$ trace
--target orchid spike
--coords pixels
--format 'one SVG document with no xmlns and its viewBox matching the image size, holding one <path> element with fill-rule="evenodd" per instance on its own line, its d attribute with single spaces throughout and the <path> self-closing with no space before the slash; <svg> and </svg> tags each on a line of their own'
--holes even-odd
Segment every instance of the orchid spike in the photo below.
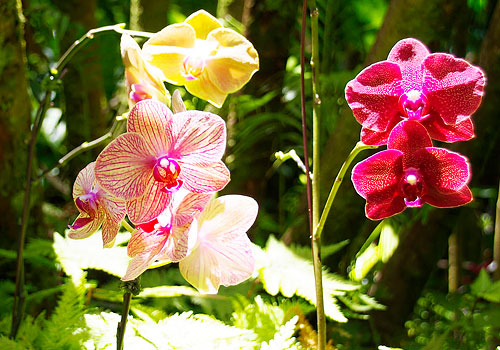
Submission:
<svg viewBox="0 0 500 350">
<path fill-rule="evenodd" d="M 402 121 L 393 130 L 389 138 L 387 150 L 379 152 L 359 163 L 352 170 L 352 181 L 356 190 L 366 201 L 366 216 L 373 220 L 379 220 L 400 213 L 408 207 L 420 207 L 425 203 L 438 207 L 456 207 L 469 203 L 472 199 L 472 195 L 467 185 L 470 178 L 470 168 L 467 158 L 457 153 L 441 148 L 432 147 L 431 139 L 425 128 L 419 123 L 415 121 Z"/>
<path fill-rule="evenodd" d="M 412 38 L 400 40 L 392 49 L 387 60 L 375 63 L 366 68 L 347 84 L 345 91 L 346 99 L 356 119 L 362 125 L 361 142 L 370 145 L 385 145 L 392 130 L 401 120 L 412 120 L 420 122 L 427 130 L 432 138 L 440 141 L 449 142 L 468 140 L 475 136 L 471 116 L 479 106 L 483 95 L 486 78 L 481 69 L 470 64 L 466 61 L 444 53 L 432 53 L 419 41 Z"/>
<path fill-rule="evenodd" d="M 146 60 L 163 71 L 165 80 L 173 85 L 183 85 L 192 95 L 202 98 L 217 107 L 221 107 L 229 93 L 237 91 L 250 80 L 252 76 L 259 68 L 258 54 L 252 44 L 244 37 L 233 30 L 226 28 L 214 17 L 203 9 L 192 14 L 182 23 L 170 25 L 157 33 L 144 44 L 143 50 Z"/>
<path fill-rule="evenodd" d="M 212 200 L 198 217 L 194 219 L 189 232 L 189 251 L 187 257 L 179 262 L 179 266 L 181 273 L 185 279 L 202 293 L 217 293 L 220 285 L 228 286 L 238 284 L 250 277 L 254 270 L 255 261 L 251 247 L 251 243 L 246 233 L 256 219 L 258 209 L 258 205 L 255 200 L 249 197 L 237 195 L 226 195 Z"/>
<path fill-rule="evenodd" d="M 98 230 L 102 226 L 103 247 L 111 247 L 119 230 L 121 223 L 125 216 L 125 202 L 114 197 L 100 188 L 100 186 L 96 183 L 94 174 L 95 162 L 91 162 L 78 174 L 73 187 L 73 197 L 76 205 L 80 213 L 72 225 L 69 225 L 70 230 L 67 236 L 73 239 L 80 239 L 87 238 Z"/>
<path fill-rule="evenodd" d="M 147 223 L 159 216 L 167 207 L 171 200 L 172 193 L 181 188 L 197 193 L 207 193 L 219 191 L 229 182 L 229 171 L 221 160 L 225 149 L 226 133 L 225 124 L 221 117 L 211 113 L 198 111 L 189 111 L 178 113 L 174 116 L 167 106 L 155 100 L 149 99 L 137 103 L 129 114 L 127 125 L 128 132 L 119 136 L 106 147 L 97 158 L 95 172 L 97 181 L 101 187 L 115 196 L 126 201 L 127 213 L 131 221 L 135 224 Z"/>
<path fill-rule="evenodd" d="M 177 262 L 186 256 L 188 248 L 188 233 L 189 227 L 194 218 L 200 213 L 207 204 L 212 196 L 212 194 L 204 194 L 192 193 L 181 189 L 173 195 L 173 200 L 167 208 L 156 218 L 150 222 L 138 225 L 138 229 L 134 232 L 128 244 L 127 249 L 128 254 L 132 259 L 122 280 L 126 281 L 135 279 L 158 260 L 166 260 L 170 262 Z"/>
<path fill-rule="evenodd" d="M 152 98 L 157 100 L 166 104 L 170 104 L 170 94 L 166 89 L 161 78 L 164 74 L 157 68 L 152 66 L 144 60 L 141 50 L 136 41 L 127 34 L 122 34 L 120 46 L 122 59 L 125 66 L 125 79 L 127 88 L 129 107 L 131 108 L 138 102 L 142 100 Z"/>
</svg>

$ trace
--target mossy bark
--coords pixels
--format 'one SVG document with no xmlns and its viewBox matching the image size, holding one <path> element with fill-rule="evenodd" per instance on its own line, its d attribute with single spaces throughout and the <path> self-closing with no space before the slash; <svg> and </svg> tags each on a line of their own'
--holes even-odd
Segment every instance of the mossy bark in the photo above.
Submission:
<svg viewBox="0 0 500 350">
<path fill-rule="evenodd" d="M 10 238 L 1 240 L 9 248 L 14 247 L 19 230 L 20 217 L 24 184 L 20 179 L 24 179 L 26 169 L 28 141 L 30 127 L 31 103 L 28 91 L 26 68 L 25 46 L 23 36 L 23 26 L 24 20 L 21 14 L 20 1 L 12 0 L 5 0 L 0 5 L 0 53 L 0 101 L 0 167 L 2 174 L 0 178 L 0 213 L 2 213 L 2 220 L 0 220 L 0 234 Z"/>
</svg>

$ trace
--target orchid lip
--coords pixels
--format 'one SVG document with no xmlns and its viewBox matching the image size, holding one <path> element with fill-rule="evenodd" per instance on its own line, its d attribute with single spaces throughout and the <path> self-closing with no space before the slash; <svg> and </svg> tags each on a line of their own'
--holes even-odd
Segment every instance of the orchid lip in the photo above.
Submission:
<svg viewBox="0 0 500 350">
<path fill-rule="evenodd" d="M 398 103 L 399 108 L 402 113 L 408 120 L 412 120 L 421 121 L 429 117 L 429 105 L 428 100 L 426 96 L 422 91 L 416 90 L 412 90 L 407 92 L 406 92 L 400 96 Z"/>
<path fill-rule="evenodd" d="M 90 216 L 90 217 L 94 217 L 97 210 L 98 205 L 97 200 L 97 194 L 92 191 L 88 193 L 83 195 L 78 196 L 75 200 L 75 203 L 78 209 L 82 212 Z"/>
<path fill-rule="evenodd" d="M 414 168 L 407 168 L 404 172 L 400 187 L 401 189 L 401 193 L 404 199 L 405 205 L 408 207 L 421 207 L 424 203 L 422 198 L 426 191 L 425 184 L 419 170 Z"/>
<path fill-rule="evenodd" d="M 153 175 L 155 180 L 159 182 L 164 184 L 162 191 L 166 192 L 170 192 L 178 190 L 182 185 L 184 181 L 177 179 L 181 171 L 181 168 L 179 164 L 176 160 L 164 156 L 159 158 L 156 163 L 153 169 Z"/>
</svg>

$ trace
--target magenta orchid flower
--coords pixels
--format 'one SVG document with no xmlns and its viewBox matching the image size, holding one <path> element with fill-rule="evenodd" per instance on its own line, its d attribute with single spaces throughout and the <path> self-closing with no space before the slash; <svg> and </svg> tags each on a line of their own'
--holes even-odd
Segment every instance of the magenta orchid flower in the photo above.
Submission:
<svg viewBox="0 0 500 350">
<path fill-rule="evenodd" d="M 73 197 L 76 205 L 80 213 L 72 225 L 69 225 L 70 230 L 68 236 L 73 239 L 80 239 L 87 238 L 98 230 L 102 226 L 102 235 L 104 248 L 112 246 L 126 213 L 124 201 L 114 197 L 100 188 L 96 182 L 94 174 L 95 162 L 91 162 L 78 174 L 73 187 Z"/>
<path fill-rule="evenodd" d="M 472 195 L 467 185 L 470 178 L 470 169 L 468 161 L 465 157 L 457 153 L 441 148 L 432 147 L 431 139 L 425 128 L 416 121 L 402 121 L 393 130 L 388 141 L 388 149 L 377 153 L 356 165 L 352 172 L 352 181 L 356 190 L 366 201 L 366 216 L 373 220 L 379 220 L 400 213 L 408 207 L 420 207 L 425 203 L 438 207 L 455 207 L 469 203 L 472 199 Z"/>
<path fill-rule="evenodd" d="M 188 233 L 189 227 L 195 216 L 199 214 L 207 204 L 211 198 L 213 194 L 202 194 L 192 193 L 181 189 L 173 195 L 173 200 L 167 208 L 156 218 L 150 222 L 138 225 L 138 229 L 134 232 L 128 244 L 127 249 L 128 255 L 133 258 L 128 267 L 127 271 L 122 280 L 126 281 L 131 280 L 136 278 L 152 265 L 157 260 L 166 260 L 170 262 L 177 262 L 186 256 L 188 249 Z"/>
<path fill-rule="evenodd" d="M 346 99 L 357 121 L 362 124 L 361 141 L 369 145 L 379 145 L 386 144 L 391 131 L 401 120 L 414 120 L 420 122 L 425 127 L 432 138 L 440 141 L 449 142 L 468 140 L 474 137 L 474 128 L 470 117 L 479 107 L 486 82 L 485 76 L 481 69 L 449 54 L 439 53 L 430 54 L 429 50 L 418 40 L 410 38 L 398 41 L 389 54 L 388 59 L 371 65 L 359 73 L 357 77 L 348 83 L 345 91 Z"/>
<path fill-rule="evenodd" d="M 194 219 L 189 231 L 189 244 L 190 248 L 187 257 L 179 262 L 180 272 L 187 281 L 203 293 L 217 293 L 220 285 L 228 286 L 238 284 L 249 278 L 254 270 L 255 260 L 252 252 L 251 243 L 246 233 L 256 219 L 258 209 L 258 205 L 255 200 L 249 197 L 237 195 L 227 195 L 212 200 L 198 217 Z"/>
<path fill-rule="evenodd" d="M 96 178 L 101 187 L 115 196 L 126 201 L 127 214 L 134 224 L 146 223 L 158 217 L 167 207 L 171 200 L 172 194 L 181 187 L 191 192 L 200 193 L 214 192 L 223 188 L 229 181 L 229 171 L 221 160 L 225 149 L 226 131 L 224 121 L 218 115 L 199 111 L 189 111 L 173 114 L 164 104 L 155 100 L 149 99 L 137 103 L 129 114 L 127 126 L 128 132 L 119 136 L 105 148 L 97 158 L 95 170 Z"/>
</svg>

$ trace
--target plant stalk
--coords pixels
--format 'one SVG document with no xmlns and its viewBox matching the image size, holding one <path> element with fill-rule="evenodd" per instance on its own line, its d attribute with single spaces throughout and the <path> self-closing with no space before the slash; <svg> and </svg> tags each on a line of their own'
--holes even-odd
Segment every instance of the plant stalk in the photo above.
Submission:
<svg viewBox="0 0 500 350">
<path fill-rule="evenodd" d="M 330 191 L 328 198 L 320 218 L 320 220 L 315 230 L 314 235 L 319 239 L 320 239 L 326 220 L 329 214 L 330 210 L 339 188 L 350 165 L 357 155 L 360 152 L 367 149 L 375 149 L 379 146 L 374 146 L 366 145 L 362 142 L 358 142 L 348 156 L 346 160 L 342 165 L 338 173 Z"/>
<path fill-rule="evenodd" d="M 140 277 L 130 281 L 123 282 L 123 286 L 122 286 L 125 291 L 123 297 L 123 305 L 121 319 L 117 326 L 117 350 L 123 350 L 124 339 L 128 317 L 132 295 L 138 295 L 140 291 Z"/>
<path fill-rule="evenodd" d="M 494 281 L 500 280 L 500 182 L 499 187 L 498 197 L 496 205 L 496 213 L 495 224 L 494 241 L 493 258 L 496 265 L 496 269 L 493 274 Z"/>
</svg>

